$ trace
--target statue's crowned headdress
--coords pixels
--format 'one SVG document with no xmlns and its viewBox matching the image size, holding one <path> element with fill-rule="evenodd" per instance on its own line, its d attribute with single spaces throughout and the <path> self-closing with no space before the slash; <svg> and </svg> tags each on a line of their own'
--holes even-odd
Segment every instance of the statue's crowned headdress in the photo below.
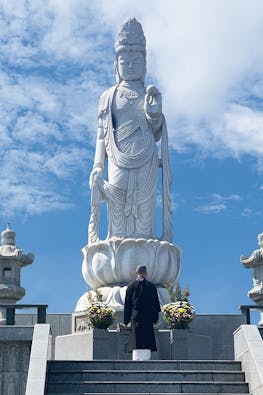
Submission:
<svg viewBox="0 0 263 395">
<path fill-rule="evenodd" d="M 134 50 L 139 51 L 145 53 L 146 51 L 146 42 L 144 34 L 142 28 L 141 24 L 134 18 L 128 18 L 121 27 L 116 39 L 115 46 L 116 54 L 124 50 Z"/>
</svg>

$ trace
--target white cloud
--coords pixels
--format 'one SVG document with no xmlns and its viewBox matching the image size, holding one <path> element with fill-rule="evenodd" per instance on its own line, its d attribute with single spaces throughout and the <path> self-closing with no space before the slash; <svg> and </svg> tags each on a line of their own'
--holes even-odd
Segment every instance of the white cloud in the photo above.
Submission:
<svg viewBox="0 0 263 395">
<path fill-rule="evenodd" d="M 257 165 L 257 171 L 261 174 L 263 174 L 263 160 L 262 156 L 258 158 Z"/>
<path fill-rule="evenodd" d="M 15 82 L 13 83 L 7 83 L 6 85 L 2 85 L 0 92 L 1 96 L 1 103 L 5 108 L 14 107 L 27 108 L 32 106 L 32 98 L 27 96 L 29 95 L 25 92 L 23 87 Z"/>
<path fill-rule="evenodd" d="M 241 200 L 241 197 L 239 195 L 235 194 L 231 194 L 228 196 L 223 196 L 219 194 L 215 193 L 214 192 L 211 196 L 214 200 L 223 201 L 221 200 L 226 201 L 236 201 Z"/>
<path fill-rule="evenodd" d="M 44 143 L 52 136 L 59 140 L 63 139 L 62 138 L 62 134 L 57 125 L 45 120 L 41 114 L 37 113 L 33 113 L 29 111 L 24 115 L 17 118 L 17 122 L 12 132 L 12 136 L 16 139 L 18 139 L 26 143 L 30 142 L 33 143 L 37 143 L 40 145 Z"/>
<path fill-rule="evenodd" d="M 261 156 L 263 153 L 263 112 L 255 110 L 245 106 L 233 104 L 225 114 L 222 123 L 219 127 L 214 129 L 215 134 L 219 141 L 236 156 L 244 154 L 248 154 L 257 156 Z"/>
<path fill-rule="evenodd" d="M 251 2 L 208 0 L 182 2 L 174 0 L 163 3 L 156 1 L 137 1 L 131 2 L 118 0 L 113 4 L 106 1 L 97 2 L 97 7 L 105 20 L 115 32 L 119 21 L 130 15 L 135 16 L 141 21 L 147 38 L 148 56 L 148 70 L 153 77 L 158 80 L 163 94 L 164 108 L 168 121 L 170 140 L 176 149 L 181 149 L 189 144 L 194 144 L 212 153 L 234 155 L 251 154 L 257 157 L 262 154 L 262 148 L 257 144 L 262 141 L 259 137 L 261 126 L 262 110 L 254 111 L 250 94 L 262 96 L 263 76 L 262 70 L 263 58 L 263 51 L 261 40 L 263 33 L 263 5 L 261 1 L 253 0 Z M 241 101 L 239 109 L 234 105 Z M 245 98 L 246 106 L 241 105 Z"/>
<path fill-rule="evenodd" d="M 19 25 L 21 33 L 25 38 L 28 34 L 26 27 L 33 27 L 41 22 L 41 33 L 33 43 L 39 45 L 39 49 L 58 59 L 63 59 L 86 62 L 89 57 L 102 63 L 109 64 L 109 60 L 96 51 L 102 48 L 107 39 L 113 50 L 112 38 L 107 38 L 109 32 L 115 34 L 122 20 L 129 15 L 136 15 L 143 25 L 147 39 L 149 58 L 149 70 L 160 82 L 163 89 L 166 108 L 169 118 L 172 119 L 174 114 L 186 117 L 201 119 L 225 108 L 226 99 L 231 98 L 236 89 L 240 90 L 240 86 L 251 73 L 260 71 L 263 57 L 260 36 L 263 30 L 261 17 L 263 6 L 260 1 L 252 1 L 253 5 L 235 0 L 224 2 L 216 0 L 212 2 L 206 0 L 183 3 L 179 1 L 166 1 L 165 6 L 158 1 L 130 1 L 117 0 L 113 3 L 103 0 L 91 5 L 83 0 L 59 0 L 43 3 L 38 1 L 30 2 L 19 10 L 14 11 L 15 16 L 25 17 L 24 23 Z M 4 2 L 11 19 L 12 9 L 8 2 Z"/>
<path fill-rule="evenodd" d="M 22 212 L 25 215 L 29 215 L 40 214 L 46 211 L 69 209 L 74 205 L 61 195 L 56 193 L 50 189 L 45 192 L 41 186 L 34 186 L 26 184 L 15 184 L 10 180 L 6 179 L 4 180 L 0 180 L 1 193 L 0 194 L 0 201 L 1 215 L 9 219 L 14 217 Z"/>
<path fill-rule="evenodd" d="M 241 213 L 242 216 L 245 217 L 251 218 L 253 216 L 262 216 L 262 212 L 260 211 L 254 210 L 250 208 L 244 208 Z"/>
<path fill-rule="evenodd" d="M 12 143 L 12 139 L 10 138 L 7 130 L 5 126 L 4 125 L 0 125 L 0 146 L 4 149 Z"/>
<path fill-rule="evenodd" d="M 240 196 L 236 194 L 232 194 L 227 196 L 224 196 L 216 193 L 212 193 L 209 197 L 205 199 L 210 201 L 209 202 L 205 204 L 197 206 L 195 209 L 195 211 L 205 214 L 217 214 L 228 209 L 229 203 L 229 202 L 233 202 L 241 200 Z"/>
<path fill-rule="evenodd" d="M 208 0 L 182 2 L 177 0 L 168 0 L 164 3 L 154 0 L 124 0 L 89 2 L 82 0 L 36 0 L 32 1 L 2 0 L 0 12 L 0 34 L 2 38 L 0 45 L 0 110 L 1 122 L 0 131 L 1 155 L 13 161 L 13 167 L 5 165 L 0 173 L 7 171 L 11 174 L 9 183 L 11 200 L 19 182 L 26 182 L 30 187 L 33 201 L 45 195 L 47 184 L 51 195 L 50 202 L 65 204 L 63 193 L 53 181 L 53 177 L 67 179 L 69 185 L 78 173 L 84 174 L 85 158 L 90 159 L 89 145 L 95 144 L 97 108 L 99 96 L 106 87 L 113 84 L 114 37 L 120 25 L 127 16 L 135 16 L 141 21 L 147 38 L 148 70 L 148 81 L 157 81 L 163 94 L 164 112 L 167 118 L 171 145 L 182 151 L 193 144 L 208 154 L 237 156 L 252 155 L 258 160 L 258 170 L 262 171 L 263 135 L 262 131 L 263 118 L 259 100 L 263 98 L 263 50 L 261 39 L 263 32 L 263 5 L 261 1 L 253 0 L 249 2 Z M 214 197 L 207 206 L 207 210 L 218 212 L 225 210 L 229 201 L 226 197 L 221 200 Z M 19 208 L 27 210 L 30 204 L 28 199 L 20 199 Z M 0 205 L 6 200 L 2 191 Z M 48 205 L 43 204 L 43 210 L 48 209 Z"/>
<path fill-rule="evenodd" d="M 92 158 L 88 151 L 84 148 L 79 148 L 72 146 L 74 147 L 61 147 L 51 157 L 46 160 L 44 164 L 44 168 L 58 177 L 61 178 L 61 177 L 66 179 L 75 174 L 79 170 L 84 168 L 87 164 L 87 160 Z"/>
<path fill-rule="evenodd" d="M 17 148 L 6 150 L 3 157 L 1 165 L 0 172 L 2 179 L 10 179 L 10 181 L 16 183 L 20 181 L 21 183 L 29 181 L 32 175 L 32 172 L 36 172 L 43 176 L 43 163 L 45 160 L 45 154 L 23 150 Z"/>
<path fill-rule="evenodd" d="M 197 207 L 196 210 L 197 211 L 205 214 L 218 213 L 226 210 L 227 208 L 226 204 L 222 203 L 217 203 L 219 204 L 210 204 Z"/>
<path fill-rule="evenodd" d="M 92 26 L 88 23 L 90 31 L 81 30 L 74 12 L 74 4 L 69 1 L 71 9 L 63 20 L 58 17 L 56 9 L 59 6 L 63 12 L 65 2 L 21 2 L 17 9 L 14 1 L 2 3 L 2 17 L 0 25 L 0 32 L 5 39 L 0 44 L 0 56 L 6 66 L 0 72 L 0 114 L 1 118 L 0 135 L 2 162 L 0 173 L 2 188 L 0 195 L 1 212 L 15 215 L 19 212 L 33 214 L 72 206 L 70 199 L 71 190 L 78 176 L 88 178 L 88 168 L 87 161 L 91 159 L 89 148 L 94 142 L 96 134 L 97 103 L 101 92 L 103 80 L 95 77 L 98 71 L 93 67 L 95 42 L 86 37 L 92 33 Z M 68 22 L 68 36 L 63 35 L 48 49 L 44 44 L 50 32 L 55 36 L 58 22 L 62 31 Z M 78 55 L 67 52 L 70 46 L 78 46 Z M 80 28 L 80 40 L 74 41 L 76 27 Z M 106 75 L 103 61 L 97 68 Z M 63 185 L 57 183 L 61 179 L 69 181 Z M 91 52 L 85 53 L 88 45 Z M 88 14 L 82 25 L 89 19 Z"/>
<path fill-rule="evenodd" d="M 2 159 L 2 164 L 0 170 L 0 202 L 1 214 L 10 218 L 15 216 L 19 213 L 28 214 L 38 214 L 47 211 L 51 211 L 56 209 L 72 208 L 72 204 L 64 197 L 53 189 L 52 185 L 49 181 L 44 169 L 43 165 L 46 159 L 44 154 L 16 149 L 11 149 L 6 151 Z"/>
</svg>

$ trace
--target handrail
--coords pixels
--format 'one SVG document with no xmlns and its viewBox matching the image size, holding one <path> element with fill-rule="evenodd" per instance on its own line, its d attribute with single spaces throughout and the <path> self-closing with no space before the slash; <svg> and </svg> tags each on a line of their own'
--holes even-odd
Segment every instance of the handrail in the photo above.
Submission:
<svg viewBox="0 0 263 395">
<path fill-rule="evenodd" d="M 46 323 L 46 310 L 49 306 L 45 304 L 0 304 L 0 308 L 5 308 L 6 310 L 6 325 L 15 325 L 15 310 L 18 309 L 36 308 L 37 310 L 37 323 Z"/>
</svg>

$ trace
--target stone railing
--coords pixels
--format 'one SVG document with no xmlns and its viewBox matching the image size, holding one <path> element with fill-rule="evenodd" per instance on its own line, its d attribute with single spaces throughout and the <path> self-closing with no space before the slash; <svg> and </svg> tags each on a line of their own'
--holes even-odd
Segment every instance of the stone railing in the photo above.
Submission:
<svg viewBox="0 0 263 395">
<path fill-rule="evenodd" d="M 15 325 L 15 310 L 20 309 L 37 309 L 37 323 L 42 324 L 46 323 L 46 311 L 48 307 L 48 305 L 28 304 L 0 304 L 0 309 L 5 309 L 6 311 L 6 325 Z"/>
<path fill-rule="evenodd" d="M 28 374 L 26 390 L 25 395 L 44 395 L 45 393 L 47 361 L 51 359 L 51 351 L 52 337 L 49 324 L 36 324 L 34 327 L 34 331 L 33 336 L 30 358 Z"/>
<path fill-rule="evenodd" d="M 245 315 L 246 317 L 246 323 L 249 325 L 251 323 L 250 316 L 250 310 L 258 310 L 262 311 L 263 307 L 263 306 L 257 305 L 241 305 L 240 307 L 241 313 Z"/>
<path fill-rule="evenodd" d="M 241 362 L 242 366 L 242 370 L 245 372 L 246 380 L 249 384 L 250 392 L 251 395 L 263 395 L 263 342 L 260 334 L 258 329 L 256 325 L 241 325 L 234 333 L 234 339 L 235 359 Z"/>
</svg>

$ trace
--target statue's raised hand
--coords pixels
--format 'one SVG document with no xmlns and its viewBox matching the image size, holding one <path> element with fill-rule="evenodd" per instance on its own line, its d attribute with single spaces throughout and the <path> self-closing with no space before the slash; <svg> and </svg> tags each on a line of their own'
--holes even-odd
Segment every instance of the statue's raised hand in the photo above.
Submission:
<svg viewBox="0 0 263 395">
<path fill-rule="evenodd" d="M 250 257 L 243 255 L 240 256 L 240 261 L 243 262 L 241 261 L 246 260 Z"/>
<path fill-rule="evenodd" d="M 162 113 L 162 99 L 161 94 L 158 90 L 154 85 L 149 85 L 146 89 L 146 93 L 144 103 L 144 110 L 146 114 L 147 115 L 151 118 L 155 119 L 160 117 Z"/>
</svg>

